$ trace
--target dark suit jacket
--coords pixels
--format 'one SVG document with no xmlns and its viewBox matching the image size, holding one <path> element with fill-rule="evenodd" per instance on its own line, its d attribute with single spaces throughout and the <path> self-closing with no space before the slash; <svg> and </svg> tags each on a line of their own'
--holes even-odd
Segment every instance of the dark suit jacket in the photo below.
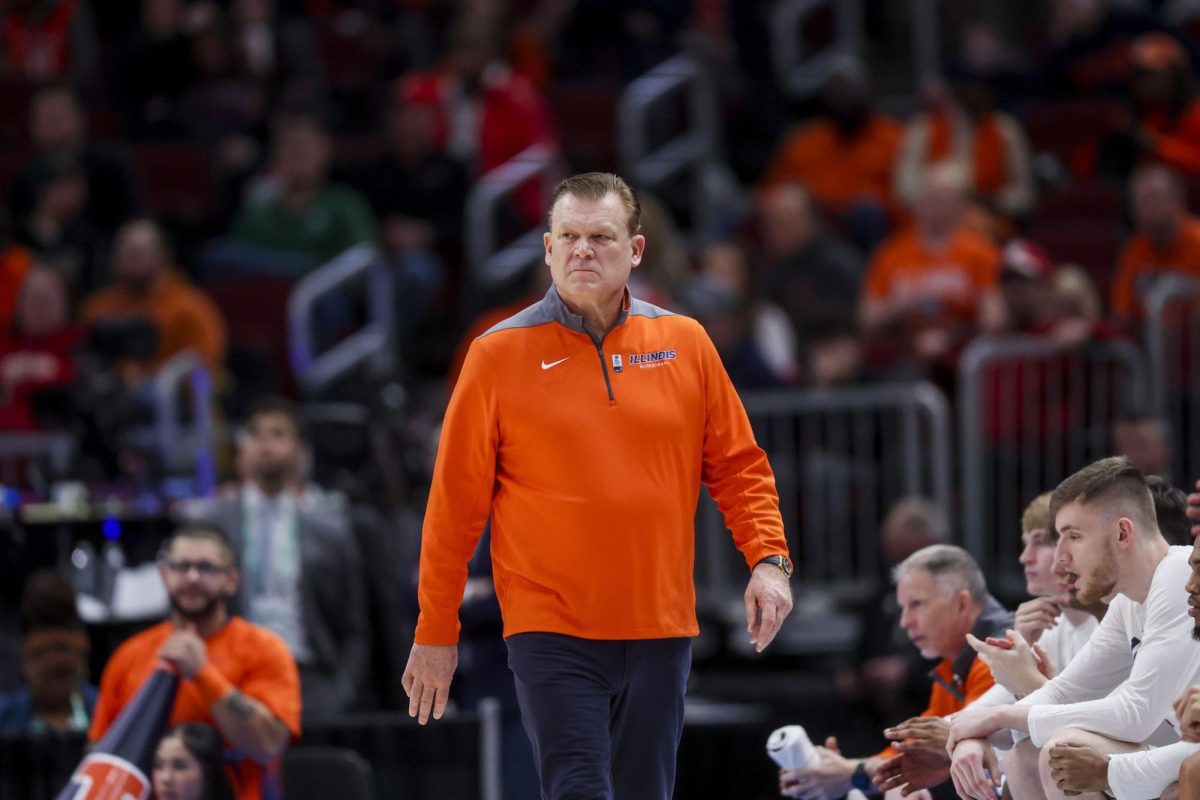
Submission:
<svg viewBox="0 0 1200 800">
<path fill-rule="evenodd" d="M 359 548 L 348 515 L 325 509 L 302 509 L 297 510 L 300 557 L 300 583 L 301 621 L 313 661 L 300 667 L 303 709 L 305 717 L 317 717 L 347 711 L 354 705 L 357 688 L 365 681 L 370 647 L 370 630 L 365 588 L 365 577 Z M 228 534 L 239 554 L 245 550 L 244 504 L 240 495 L 235 499 L 218 500 L 194 509 L 189 516 L 216 524 Z M 234 603 L 235 609 L 245 608 L 243 592 Z"/>
</svg>

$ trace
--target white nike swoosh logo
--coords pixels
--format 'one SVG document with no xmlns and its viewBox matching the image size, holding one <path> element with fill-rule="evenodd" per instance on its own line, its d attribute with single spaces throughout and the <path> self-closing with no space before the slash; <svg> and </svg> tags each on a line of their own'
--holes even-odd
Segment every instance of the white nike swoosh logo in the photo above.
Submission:
<svg viewBox="0 0 1200 800">
<path fill-rule="evenodd" d="M 565 358 L 549 363 L 543 360 L 541 363 L 541 369 L 546 370 L 556 366 L 564 362 L 571 357 L 565 357 Z"/>
</svg>

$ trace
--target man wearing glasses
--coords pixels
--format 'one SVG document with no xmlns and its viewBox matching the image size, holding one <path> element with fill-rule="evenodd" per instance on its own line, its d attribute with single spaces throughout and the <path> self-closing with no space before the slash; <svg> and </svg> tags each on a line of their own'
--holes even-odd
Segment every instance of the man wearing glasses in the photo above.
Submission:
<svg viewBox="0 0 1200 800">
<path fill-rule="evenodd" d="M 165 545 L 158 564 L 171 603 L 171 619 L 130 638 L 118 648 L 105 667 L 89 739 L 97 742 L 162 660 L 177 668 L 181 680 L 169 724 L 200 721 L 219 730 L 232 756 L 239 800 L 263 797 L 265 767 L 280 756 L 291 739 L 299 736 L 301 703 L 298 669 L 283 640 L 272 632 L 229 614 L 227 604 L 237 589 L 240 575 L 235 565 L 234 552 L 226 535 L 214 526 L 194 524 L 178 528 Z"/>
</svg>

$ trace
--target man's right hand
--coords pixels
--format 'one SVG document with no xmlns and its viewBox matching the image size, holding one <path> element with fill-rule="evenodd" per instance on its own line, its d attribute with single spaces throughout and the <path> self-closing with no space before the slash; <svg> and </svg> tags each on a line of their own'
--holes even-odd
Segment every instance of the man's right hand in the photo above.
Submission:
<svg viewBox="0 0 1200 800">
<path fill-rule="evenodd" d="M 951 757 L 950 777 L 959 796 L 965 800 L 995 800 L 1000 783 L 1000 772 L 994 749 L 987 741 L 980 739 L 964 739 L 957 744 Z"/>
<path fill-rule="evenodd" d="M 419 724 L 426 725 L 432 712 L 433 719 L 441 719 L 448 701 L 450 684 L 457 665 L 457 645 L 422 645 L 414 643 L 402 679 L 402 685 L 409 698 L 409 715 L 418 719 Z"/>
<path fill-rule="evenodd" d="M 1061 612 L 1061 607 L 1051 597 L 1037 597 L 1019 605 L 1015 614 L 1014 629 L 1024 637 L 1031 645 L 1038 641 L 1043 632 L 1054 627 Z"/>
</svg>

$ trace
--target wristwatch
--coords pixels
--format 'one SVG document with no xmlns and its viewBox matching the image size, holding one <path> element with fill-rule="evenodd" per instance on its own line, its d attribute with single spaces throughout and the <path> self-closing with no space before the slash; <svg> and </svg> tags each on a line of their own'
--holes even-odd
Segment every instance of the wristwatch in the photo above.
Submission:
<svg viewBox="0 0 1200 800">
<path fill-rule="evenodd" d="M 793 565 L 790 559 L 784 555 L 772 555 L 764 558 L 757 562 L 755 566 L 765 563 L 771 564 L 779 568 L 788 579 L 793 575 Z"/>
<path fill-rule="evenodd" d="M 859 761 L 854 770 L 851 779 L 851 783 L 853 787 L 865 793 L 873 788 L 873 783 L 870 776 L 867 774 L 865 761 Z"/>
</svg>

